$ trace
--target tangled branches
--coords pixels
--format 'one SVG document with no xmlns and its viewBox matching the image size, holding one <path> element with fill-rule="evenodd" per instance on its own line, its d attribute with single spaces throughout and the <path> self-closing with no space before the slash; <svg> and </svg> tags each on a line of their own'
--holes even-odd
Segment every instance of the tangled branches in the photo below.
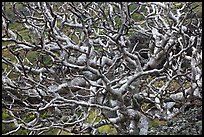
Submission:
<svg viewBox="0 0 204 137">
<path fill-rule="evenodd" d="M 124 2 L 116 3 L 112 2 L 108 3 L 82 2 L 83 3 L 71 2 L 56 3 L 52 2 L 16 2 L 10 3 L 4 2 L 2 6 L 2 38 L 3 44 L 2 48 L 3 52 L 2 59 L 3 66 L 2 79 L 2 104 L 3 110 L 9 113 L 10 118 L 2 121 L 4 123 L 14 123 L 15 128 L 5 132 L 4 134 L 12 134 L 21 129 L 25 129 L 28 134 L 42 134 L 53 129 L 58 129 L 73 133 L 84 134 L 84 133 L 99 134 L 98 128 L 102 126 L 111 124 L 116 130 L 118 134 L 147 134 L 148 126 L 148 119 L 158 118 L 167 120 L 172 118 L 183 111 L 187 103 L 194 99 L 202 100 L 202 63 L 201 39 L 202 37 L 202 18 L 193 11 L 198 6 L 194 3 L 153 2 L 143 3 L 138 2 L 132 3 Z M 88 121 L 91 112 L 97 110 L 95 118 Z M 33 115 L 27 119 L 24 117 Z M 103 117 L 100 120 L 96 117 Z"/>
</svg>

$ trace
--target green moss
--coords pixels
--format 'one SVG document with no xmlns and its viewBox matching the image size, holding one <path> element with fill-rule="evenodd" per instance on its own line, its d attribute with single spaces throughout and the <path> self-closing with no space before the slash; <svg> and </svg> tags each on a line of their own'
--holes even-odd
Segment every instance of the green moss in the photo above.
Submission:
<svg viewBox="0 0 204 137">
<path fill-rule="evenodd" d="M 131 4 L 129 7 L 130 12 L 132 12 L 138 7 L 134 4 Z"/>
<path fill-rule="evenodd" d="M 14 42 L 12 41 L 5 41 L 7 42 L 2 42 L 2 46 L 6 46 L 10 44 L 14 44 Z"/>
<path fill-rule="evenodd" d="M 103 134 L 116 135 L 117 134 L 117 130 L 110 124 L 109 125 L 105 125 L 98 128 L 99 134 Z M 96 109 L 92 111 L 91 111 L 87 119 L 88 122 L 91 123 L 92 123 L 94 119 L 95 119 L 94 123 L 98 122 L 104 119 L 103 116 L 98 116 L 99 111 L 98 113 L 97 109 Z"/>
<path fill-rule="evenodd" d="M 19 33 L 25 41 L 29 41 L 30 40 L 29 35 L 28 37 L 29 31 L 27 30 L 23 30 L 19 31 Z"/>
<path fill-rule="evenodd" d="M 31 51 L 33 52 L 29 52 L 27 55 L 28 60 L 34 64 L 35 64 L 36 60 L 37 62 L 38 52 L 36 51 Z"/>
<path fill-rule="evenodd" d="M 80 41 L 76 35 L 73 35 L 69 38 L 72 38 L 70 39 L 76 43 L 78 43 Z"/>
<path fill-rule="evenodd" d="M 149 127 L 158 127 L 166 124 L 167 122 L 167 121 L 156 119 L 152 120 L 151 120 L 149 124 Z"/>
<path fill-rule="evenodd" d="M 118 15 L 115 19 L 117 29 L 118 27 L 119 29 L 122 24 L 122 21 L 120 17 L 119 19 Z"/>
<path fill-rule="evenodd" d="M 141 14 L 137 13 L 134 13 L 132 16 L 133 20 L 136 21 L 143 21 L 144 19 L 144 18 Z"/>
<path fill-rule="evenodd" d="M 19 30 L 23 28 L 23 24 L 15 22 L 14 23 L 10 23 L 9 25 L 9 29 L 14 30 Z"/>
<path fill-rule="evenodd" d="M 62 135 L 76 135 L 76 134 L 64 131 L 63 131 L 59 134 Z"/>
<path fill-rule="evenodd" d="M 6 133 L 14 129 L 15 129 L 15 127 L 14 123 L 8 123 L 6 124 L 2 123 L 2 134 Z"/>
<path fill-rule="evenodd" d="M 12 130 L 16 129 L 17 128 L 14 123 L 5 123 L 7 124 L 3 123 L 2 124 L 2 132 L 3 134 Z M 7 113 L 9 112 L 5 109 L 2 109 L 2 120 L 6 120 L 7 118 L 7 120 L 13 118 Z M 25 135 L 29 132 L 28 131 L 21 128 L 22 129 L 20 129 L 16 132 L 12 134 L 14 135 Z M 22 122 L 18 120 L 18 123 L 20 123 Z"/>
<path fill-rule="evenodd" d="M 46 118 L 48 115 L 48 111 L 46 111 L 39 117 L 44 118 Z"/>
<path fill-rule="evenodd" d="M 201 14 L 202 16 L 202 2 L 194 2 L 192 5 L 192 6 L 197 8 L 194 9 L 192 10 L 198 14 Z"/>
<path fill-rule="evenodd" d="M 98 115 L 98 112 L 96 108 L 95 110 L 91 111 L 88 117 L 87 120 L 89 123 L 92 123 L 93 121 L 95 119 L 95 121 L 94 122 L 98 122 L 101 121 L 103 118 L 102 116 L 97 116 Z M 97 118 L 96 117 L 97 117 Z M 96 119 L 95 118 L 96 118 Z"/>
<path fill-rule="evenodd" d="M 59 130 L 60 129 L 52 129 L 42 134 L 43 135 L 57 135 L 57 134 Z"/>
<path fill-rule="evenodd" d="M 179 83 L 175 80 L 172 80 L 170 83 L 169 87 L 167 88 L 171 91 L 175 91 L 180 87 Z"/>
<path fill-rule="evenodd" d="M 185 2 L 174 2 L 174 4 L 173 8 L 178 9 L 182 8 L 182 7 L 184 3 Z"/>
<path fill-rule="evenodd" d="M 194 124 L 199 127 L 201 126 L 202 128 L 202 120 L 199 121 Z"/>
<path fill-rule="evenodd" d="M 111 125 L 105 125 L 103 126 L 102 126 L 98 128 L 99 134 L 104 134 L 113 135 L 117 135 L 117 130 Z"/>
<path fill-rule="evenodd" d="M 11 61 L 15 63 L 16 61 L 16 59 L 12 53 L 9 53 L 11 52 L 7 49 L 3 49 L 5 50 L 2 50 L 2 56 L 5 57 L 9 58 Z"/>
<path fill-rule="evenodd" d="M 167 132 L 162 132 L 161 135 L 169 135 L 169 133 Z"/>
<path fill-rule="evenodd" d="M 146 111 L 152 107 L 152 104 L 150 103 L 145 103 L 141 104 L 141 106 L 142 110 Z"/>
<path fill-rule="evenodd" d="M 160 88 L 164 85 L 165 85 L 165 81 L 163 80 L 159 80 L 155 82 L 154 81 L 154 86 Z"/>
<path fill-rule="evenodd" d="M 12 134 L 14 135 L 28 135 L 29 131 L 22 128 L 21 128 L 15 133 Z"/>
<path fill-rule="evenodd" d="M 7 119 L 11 117 L 8 113 L 8 110 L 7 112 L 4 108 L 2 111 L 2 120 L 5 119 Z"/>
<path fill-rule="evenodd" d="M 190 82 L 186 82 L 186 84 L 185 82 L 183 87 L 186 89 L 191 87 L 191 83 Z"/>
</svg>

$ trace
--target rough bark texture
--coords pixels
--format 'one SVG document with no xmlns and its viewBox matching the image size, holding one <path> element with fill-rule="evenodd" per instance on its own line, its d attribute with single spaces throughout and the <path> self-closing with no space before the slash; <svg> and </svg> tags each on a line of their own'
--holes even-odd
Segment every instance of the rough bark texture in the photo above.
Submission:
<svg viewBox="0 0 204 137">
<path fill-rule="evenodd" d="M 186 3 L 170 2 L 147 2 L 143 3 L 139 2 L 108 2 L 106 3 L 100 2 L 12 2 L 2 2 L 2 74 L 2 107 L 4 112 L 8 112 L 9 118 L 5 118 L 2 123 L 13 123 L 15 128 L 10 128 L 3 131 L 3 134 L 17 134 L 19 130 L 25 129 L 27 134 L 42 134 L 53 129 L 58 129 L 72 133 L 81 134 L 100 134 L 99 127 L 111 124 L 118 134 L 134 134 L 145 135 L 149 133 L 149 121 L 154 119 L 169 120 L 181 113 L 183 113 L 188 103 L 194 100 L 202 100 L 202 21 L 202 17 L 194 10 L 200 7 L 199 3 L 185 2 Z M 97 111 L 93 119 L 89 117 L 93 111 Z"/>
</svg>

